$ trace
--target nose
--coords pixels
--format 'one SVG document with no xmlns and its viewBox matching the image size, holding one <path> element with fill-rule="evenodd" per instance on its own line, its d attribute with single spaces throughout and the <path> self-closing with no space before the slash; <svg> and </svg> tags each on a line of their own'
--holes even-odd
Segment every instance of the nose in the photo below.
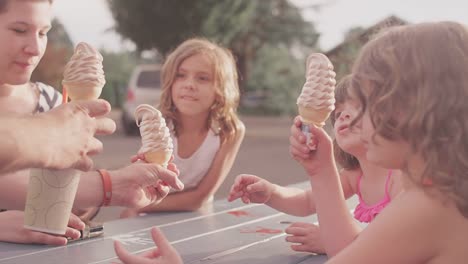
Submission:
<svg viewBox="0 0 468 264">
<path fill-rule="evenodd" d="M 184 86 L 183 87 L 188 90 L 194 90 L 195 88 L 195 82 L 192 77 L 187 77 L 184 82 Z"/>
<path fill-rule="evenodd" d="M 43 44 L 39 36 L 35 35 L 30 37 L 24 47 L 24 52 L 32 56 L 39 56 L 41 53 L 42 48 L 43 50 Z"/>
<path fill-rule="evenodd" d="M 339 116 L 341 120 L 343 120 L 350 119 L 351 117 L 350 113 L 348 112 L 343 111 L 340 116 Z"/>
</svg>

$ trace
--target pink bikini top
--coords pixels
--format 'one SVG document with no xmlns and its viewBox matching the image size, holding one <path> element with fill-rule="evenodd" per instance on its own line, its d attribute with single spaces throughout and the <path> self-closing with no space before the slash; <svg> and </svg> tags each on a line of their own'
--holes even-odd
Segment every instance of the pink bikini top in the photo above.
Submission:
<svg viewBox="0 0 468 264">
<path fill-rule="evenodd" d="M 385 186 L 385 197 L 379 202 L 371 206 L 367 205 L 363 199 L 361 193 L 360 188 L 362 176 L 361 174 L 358 179 L 357 194 L 359 198 L 359 202 L 354 211 L 354 216 L 359 222 L 369 223 L 390 203 L 391 199 L 389 192 L 388 187 L 392 173 L 392 170 L 389 170 L 386 181 Z"/>
</svg>

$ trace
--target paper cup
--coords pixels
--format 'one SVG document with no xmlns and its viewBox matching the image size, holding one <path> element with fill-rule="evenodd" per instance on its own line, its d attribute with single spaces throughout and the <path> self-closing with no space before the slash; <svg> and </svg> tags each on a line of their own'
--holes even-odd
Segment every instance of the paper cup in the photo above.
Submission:
<svg viewBox="0 0 468 264">
<path fill-rule="evenodd" d="M 65 234 L 80 178 L 80 171 L 72 169 L 60 170 L 36 169 L 31 169 L 28 188 L 25 210 L 24 227 L 32 230 L 61 235 Z"/>
</svg>

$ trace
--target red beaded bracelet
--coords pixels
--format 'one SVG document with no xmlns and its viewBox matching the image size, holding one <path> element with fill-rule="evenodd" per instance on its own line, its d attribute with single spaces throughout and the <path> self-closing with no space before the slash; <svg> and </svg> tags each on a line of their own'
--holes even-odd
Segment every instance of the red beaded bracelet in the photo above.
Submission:
<svg viewBox="0 0 468 264">
<path fill-rule="evenodd" d="M 103 193 L 104 191 L 102 206 L 109 206 L 112 196 L 112 186 L 111 179 L 110 175 L 108 171 L 104 169 L 99 169 L 97 170 L 101 176 L 103 184 Z"/>
</svg>

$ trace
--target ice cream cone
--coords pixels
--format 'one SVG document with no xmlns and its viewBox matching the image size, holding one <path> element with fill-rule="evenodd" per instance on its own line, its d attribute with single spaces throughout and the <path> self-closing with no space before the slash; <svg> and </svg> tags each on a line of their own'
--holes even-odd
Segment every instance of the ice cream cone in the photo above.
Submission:
<svg viewBox="0 0 468 264">
<path fill-rule="evenodd" d="M 99 98 L 100 95 L 102 91 L 102 87 L 88 86 L 88 87 L 83 85 L 75 86 L 67 85 L 65 86 L 64 86 L 68 93 L 68 97 L 73 101 L 78 100 L 90 100 Z"/>
<path fill-rule="evenodd" d="M 65 67 L 64 76 L 62 83 L 65 89 L 68 93 L 68 97 L 72 100 L 85 100 L 98 99 L 105 84 L 105 76 L 102 63 L 104 59 L 97 49 L 86 43 L 80 42 L 75 48 L 74 53 Z"/>
<path fill-rule="evenodd" d="M 145 160 L 149 163 L 159 164 L 160 165 L 166 168 L 167 168 L 168 163 L 172 155 L 172 151 L 168 150 L 169 151 L 161 150 L 159 151 L 152 151 L 144 153 Z"/>
<path fill-rule="evenodd" d="M 167 167 L 169 161 L 172 155 L 173 149 L 173 145 L 169 130 L 167 126 L 164 118 L 159 110 L 147 104 L 142 104 L 137 107 L 135 111 L 135 119 L 139 127 L 142 140 L 142 145 L 138 153 L 144 155 L 145 159 L 148 163 L 155 163 Z"/>
<path fill-rule="evenodd" d="M 309 124 L 313 124 L 318 127 L 323 127 L 325 124 L 325 120 L 327 120 L 330 114 L 330 113 L 329 109 L 318 109 L 308 108 L 300 106 L 298 106 L 298 111 L 303 123 Z"/>
</svg>

